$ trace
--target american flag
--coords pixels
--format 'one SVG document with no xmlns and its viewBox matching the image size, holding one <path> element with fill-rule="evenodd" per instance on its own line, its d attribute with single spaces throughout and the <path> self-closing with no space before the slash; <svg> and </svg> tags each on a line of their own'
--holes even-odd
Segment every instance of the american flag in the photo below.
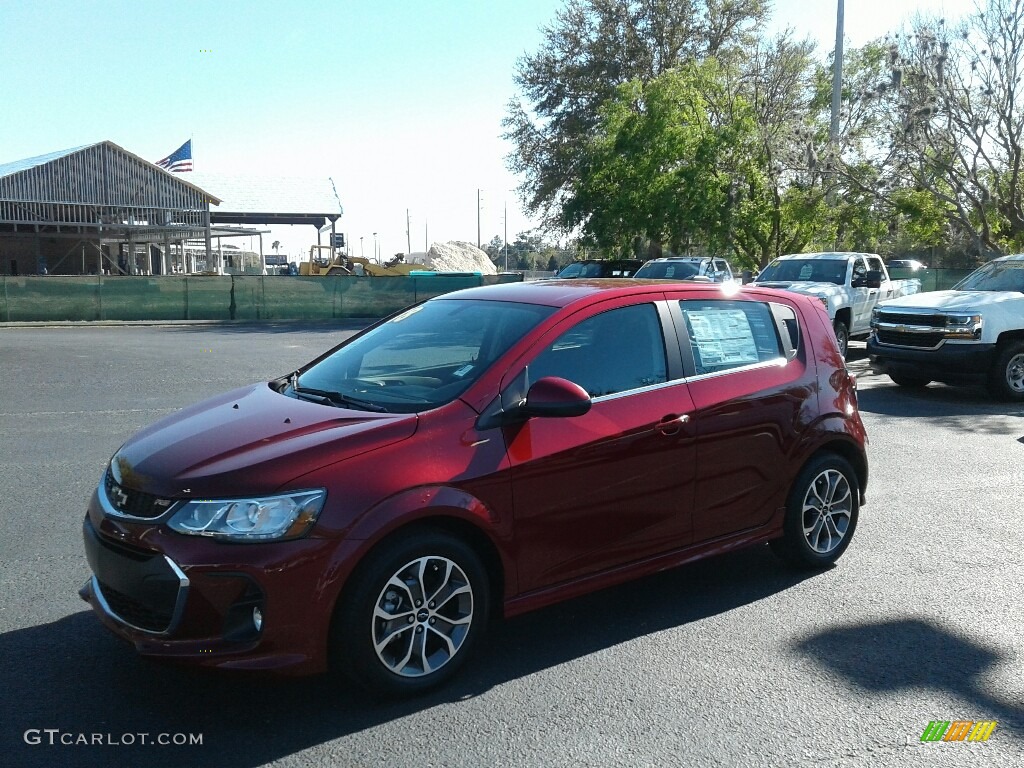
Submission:
<svg viewBox="0 0 1024 768">
<path fill-rule="evenodd" d="M 191 139 L 187 141 L 173 153 L 166 157 L 156 162 L 157 165 L 171 172 L 189 172 L 193 170 L 191 144 Z"/>
</svg>

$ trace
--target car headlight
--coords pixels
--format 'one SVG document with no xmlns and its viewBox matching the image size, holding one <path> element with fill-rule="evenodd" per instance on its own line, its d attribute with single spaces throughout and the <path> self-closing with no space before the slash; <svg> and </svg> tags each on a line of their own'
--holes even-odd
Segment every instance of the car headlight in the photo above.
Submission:
<svg viewBox="0 0 1024 768">
<path fill-rule="evenodd" d="M 187 501 L 177 510 L 167 524 L 178 533 L 215 537 L 236 541 L 259 541 L 298 538 L 308 532 L 322 510 L 326 497 L 326 490 L 318 489 L 270 496 L 226 499 L 200 499 Z"/>
<path fill-rule="evenodd" d="M 982 316 L 979 314 L 965 315 L 947 315 L 946 320 L 946 326 L 944 336 L 947 338 L 970 339 L 976 339 L 980 338 L 982 330 Z"/>
<path fill-rule="evenodd" d="M 870 327 L 876 327 L 880 319 L 880 310 L 876 307 L 874 307 L 871 312 L 870 321 Z"/>
<path fill-rule="evenodd" d="M 820 296 L 820 295 L 816 297 L 824 306 L 827 310 L 829 307 L 829 301 L 827 296 Z"/>
</svg>

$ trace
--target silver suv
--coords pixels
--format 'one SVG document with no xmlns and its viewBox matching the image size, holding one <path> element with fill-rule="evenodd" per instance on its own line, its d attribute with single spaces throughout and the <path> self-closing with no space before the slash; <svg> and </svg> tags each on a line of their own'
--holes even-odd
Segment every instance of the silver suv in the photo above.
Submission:
<svg viewBox="0 0 1024 768">
<path fill-rule="evenodd" d="M 712 282 L 730 282 L 735 279 L 731 267 L 727 261 L 721 258 L 690 256 L 670 256 L 647 261 L 633 276 L 637 278 L 653 279 L 692 280 Z"/>
</svg>

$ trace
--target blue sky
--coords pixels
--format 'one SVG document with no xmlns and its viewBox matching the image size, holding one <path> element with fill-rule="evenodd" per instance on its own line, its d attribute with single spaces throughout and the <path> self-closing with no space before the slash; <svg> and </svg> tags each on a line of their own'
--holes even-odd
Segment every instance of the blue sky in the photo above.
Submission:
<svg viewBox="0 0 1024 768">
<path fill-rule="evenodd" d="M 176 0 L 91 0 L 0 0 L 0 163 L 108 139 L 145 158 L 158 160 L 192 137 L 196 170 L 239 174 L 332 176 L 345 210 L 339 229 L 371 256 L 375 231 L 384 257 L 406 249 L 406 208 L 410 211 L 413 250 L 422 250 L 426 233 L 431 241 L 477 240 L 477 188 L 482 189 L 482 240 L 504 235 L 504 208 L 508 208 L 508 238 L 531 226 L 511 190 L 518 181 L 504 168 L 509 146 L 499 138 L 508 100 L 514 95 L 513 70 L 516 59 L 540 46 L 540 27 L 551 22 L 562 0 L 292 0 Z M 972 8 L 974 0 L 846 0 L 847 44 L 859 45 L 890 30 L 919 9 L 938 10 L 956 18 Z M 822 42 L 822 56 L 831 49 L 835 31 L 835 3 L 831 0 L 775 0 L 774 27 L 789 26 Z M 272 234 L 295 256 L 317 240 L 313 227 L 280 227 Z"/>
</svg>

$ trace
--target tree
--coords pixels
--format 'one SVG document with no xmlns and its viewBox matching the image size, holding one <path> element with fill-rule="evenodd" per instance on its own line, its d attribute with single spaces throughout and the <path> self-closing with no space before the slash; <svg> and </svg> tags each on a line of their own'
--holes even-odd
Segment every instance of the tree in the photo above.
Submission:
<svg viewBox="0 0 1024 768">
<path fill-rule="evenodd" d="M 275 253 L 275 255 L 278 251 L 280 247 L 280 241 L 274 240 L 271 246 Z"/>
<path fill-rule="evenodd" d="M 602 106 L 615 97 L 618 87 L 635 80 L 642 85 L 681 64 L 714 56 L 725 62 L 740 56 L 754 40 L 753 28 L 767 18 L 768 4 L 760 0 L 567 0 L 552 25 L 544 29 L 541 49 L 518 60 L 515 80 L 525 103 L 513 98 L 504 122 L 506 136 L 514 145 L 508 167 L 525 179 L 518 189 L 529 211 L 548 225 L 557 227 L 563 219 L 562 206 L 580 170 L 582 146 L 598 123 Z"/>
<path fill-rule="evenodd" d="M 724 213 L 733 184 L 747 172 L 751 151 L 744 143 L 756 134 L 750 110 L 740 99 L 722 108 L 727 100 L 717 62 L 711 60 L 701 65 L 685 65 L 645 83 L 635 80 L 620 87 L 615 97 L 604 108 L 593 138 L 582 147 L 578 174 L 571 184 L 563 206 L 562 227 L 579 230 L 588 243 L 626 253 L 637 234 L 651 244 L 649 255 L 657 256 L 665 245 L 675 252 L 683 252 L 695 245 L 725 245 L 728 239 L 728 218 Z"/>
<path fill-rule="evenodd" d="M 1024 70 L 1024 0 L 991 0 L 956 26 L 935 17 L 917 17 L 911 34 L 895 38 L 889 49 L 889 119 L 885 135 L 888 139 L 887 155 L 879 162 L 880 174 L 897 193 L 889 197 L 904 210 L 927 208 L 930 221 L 920 234 L 935 240 L 934 215 L 941 214 L 946 222 L 945 240 L 962 240 L 977 257 L 1024 248 L 1024 91 L 1021 80 Z M 926 204 L 920 193 L 925 193 L 933 199 Z"/>
</svg>

